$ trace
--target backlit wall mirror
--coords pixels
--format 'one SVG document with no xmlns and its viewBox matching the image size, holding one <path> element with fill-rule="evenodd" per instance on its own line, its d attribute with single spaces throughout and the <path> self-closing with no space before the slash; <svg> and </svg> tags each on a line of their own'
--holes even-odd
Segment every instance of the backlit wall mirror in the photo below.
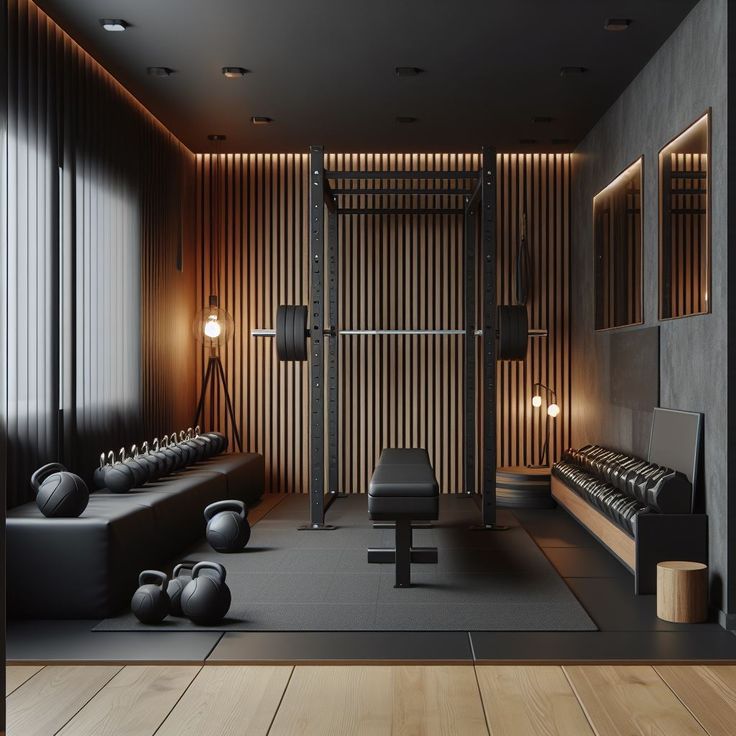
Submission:
<svg viewBox="0 0 736 736">
<path fill-rule="evenodd" d="M 628 167 L 593 198 L 594 257 L 595 261 L 595 330 L 602 330 L 643 323 L 642 294 L 642 184 L 643 156 Z"/>
<path fill-rule="evenodd" d="M 709 312 L 710 266 L 710 113 L 706 113 L 659 152 L 659 188 L 660 196 L 659 229 L 660 244 L 659 259 L 659 303 L 660 319 L 677 318 Z"/>
</svg>

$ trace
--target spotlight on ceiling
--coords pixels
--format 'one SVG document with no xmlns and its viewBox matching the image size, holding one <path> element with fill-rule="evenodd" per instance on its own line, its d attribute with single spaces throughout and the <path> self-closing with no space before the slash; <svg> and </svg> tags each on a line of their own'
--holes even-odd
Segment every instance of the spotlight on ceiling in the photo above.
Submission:
<svg viewBox="0 0 736 736">
<path fill-rule="evenodd" d="M 174 74 L 174 70 L 170 68 L 162 66 L 152 66 L 147 68 L 147 74 L 153 76 L 166 77 L 170 76 Z"/>
<path fill-rule="evenodd" d="M 402 124 L 406 124 L 415 123 L 417 120 L 417 118 L 412 116 L 396 116 L 396 122 Z"/>
<path fill-rule="evenodd" d="M 401 77 L 413 77 L 418 75 L 424 72 L 424 70 L 418 67 L 408 66 L 395 66 L 395 72 L 396 76 Z"/>
<path fill-rule="evenodd" d="M 627 30 L 632 24 L 632 19 L 622 18 L 608 18 L 604 24 L 604 28 L 606 31 L 619 32 Z"/>
<path fill-rule="evenodd" d="M 227 136 L 223 134 L 211 134 L 207 136 L 209 141 L 223 141 L 227 139 Z"/>
<path fill-rule="evenodd" d="M 586 67 L 581 66 L 561 66 L 560 69 L 560 75 L 561 77 L 577 75 L 585 74 L 588 70 Z"/>
<path fill-rule="evenodd" d="M 269 117 L 265 116 L 251 116 L 251 123 L 254 125 L 268 125 L 272 123 L 273 119 Z"/>
<path fill-rule="evenodd" d="M 131 24 L 122 19 L 100 19 L 99 22 L 102 27 L 105 31 L 112 32 L 121 32 L 126 30 Z"/>
<path fill-rule="evenodd" d="M 553 122 L 554 118 L 550 116 L 536 116 L 533 118 L 533 122 L 536 123 L 543 124 L 547 124 Z"/>
<path fill-rule="evenodd" d="M 248 70 L 242 67 L 234 66 L 226 66 L 222 68 L 222 74 L 227 78 L 232 79 L 244 77 L 248 72 Z"/>
</svg>

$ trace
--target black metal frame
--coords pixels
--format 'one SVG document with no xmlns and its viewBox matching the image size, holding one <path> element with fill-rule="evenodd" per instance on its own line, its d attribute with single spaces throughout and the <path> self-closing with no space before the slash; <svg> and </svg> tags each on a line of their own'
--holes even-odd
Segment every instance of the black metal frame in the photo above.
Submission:
<svg viewBox="0 0 736 736">
<path fill-rule="evenodd" d="M 325 316 L 329 323 L 328 334 L 337 328 L 339 279 L 338 215 L 462 215 L 464 220 L 465 337 L 465 381 L 464 382 L 465 431 L 464 432 L 465 495 L 476 498 L 477 442 L 476 252 L 478 248 L 478 224 L 482 259 L 482 388 L 481 387 L 482 459 L 481 460 L 481 529 L 504 529 L 496 525 L 496 151 L 489 147 L 483 147 L 480 170 L 464 171 L 325 171 L 322 146 L 310 146 L 309 179 L 310 335 L 311 336 L 310 384 L 310 523 L 304 529 L 331 529 L 335 527 L 325 524 L 325 511 L 338 495 L 338 339 L 328 339 L 327 361 L 327 493 L 325 493 Z M 434 201 L 425 206 L 387 207 L 381 206 L 340 207 L 339 197 L 464 197 L 459 208 L 456 199 L 451 207 L 438 207 Z M 386 188 L 330 186 L 330 181 L 389 182 Z M 440 182 L 436 188 L 402 188 L 390 185 L 392 181 Z M 327 208 L 327 278 L 329 284 L 327 314 L 325 313 L 325 207 Z M 446 182 L 471 182 L 453 189 Z"/>
</svg>

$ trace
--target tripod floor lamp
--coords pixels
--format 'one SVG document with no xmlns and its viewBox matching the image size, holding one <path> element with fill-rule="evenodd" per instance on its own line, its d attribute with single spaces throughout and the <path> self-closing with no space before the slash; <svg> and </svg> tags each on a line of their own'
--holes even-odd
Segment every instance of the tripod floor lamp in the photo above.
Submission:
<svg viewBox="0 0 736 736">
<path fill-rule="evenodd" d="M 546 459 L 548 451 L 550 432 L 550 419 L 555 419 L 560 413 L 560 408 L 557 402 L 556 394 L 554 390 L 542 383 L 536 382 L 533 387 L 534 393 L 532 400 L 532 405 L 536 408 L 541 408 L 543 401 L 540 389 L 545 390 L 547 401 L 547 406 L 545 426 L 545 439 L 540 454 L 540 463 L 539 467 L 547 467 Z"/>
<path fill-rule="evenodd" d="M 232 336 L 234 328 L 234 321 L 232 317 L 227 311 L 220 308 L 217 296 L 211 295 L 209 299 L 209 305 L 196 314 L 193 324 L 194 337 L 201 343 L 210 349 L 210 354 L 207 367 L 203 379 L 195 416 L 192 426 L 197 426 L 203 411 L 208 388 L 211 386 L 213 394 L 216 384 L 221 384 L 225 400 L 226 412 L 231 422 L 234 438 L 240 452 L 242 452 L 242 444 L 223 366 L 219 354 L 219 349 L 227 343 Z"/>
</svg>

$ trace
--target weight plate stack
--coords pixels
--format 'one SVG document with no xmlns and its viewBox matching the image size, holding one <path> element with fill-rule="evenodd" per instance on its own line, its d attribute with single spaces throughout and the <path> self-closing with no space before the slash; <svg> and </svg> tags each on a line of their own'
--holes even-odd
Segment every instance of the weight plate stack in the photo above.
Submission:
<svg viewBox="0 0 736 736">
<path fill-rule="evenodd" d="M 277 308 L 276 321 L 276 346 L 277 356 L 280 361 L 306 361 L 308 356 L 308 327 L 307 323 L 308 317 L 308 308 L 303 305 L 281 305 Z"/>
<path fill-rule="evenodd" d="M 498 346 L 497 360 L 510 360 L 517 361 L 526 359 L 528 340 L 528 317 L 526 305 L 498 305 L 497 312 Z"/>
</svg>

